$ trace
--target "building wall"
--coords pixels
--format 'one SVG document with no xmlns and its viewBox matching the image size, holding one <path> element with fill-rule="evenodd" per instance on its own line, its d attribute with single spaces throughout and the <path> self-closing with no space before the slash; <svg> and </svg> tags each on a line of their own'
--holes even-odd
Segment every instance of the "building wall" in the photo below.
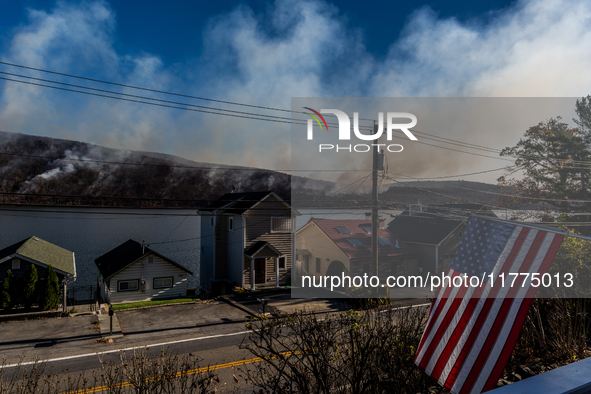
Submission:
<svg viewBox="0 0 591 394">
<path fill-rule="evenodd" d="M 173 297 L 186 296 L 187 288 L 187 279 L 188 273 L 174 265 L 152 254 L 153 258 L 153 262 L 149 264 L 147 257 L 142 261 L 138 261 L 117 274 L 110 278 L 109 283 L 110 299 L 111 303 L 131 302 Z M 141 280 L 146 279 L 146 287 L 145 291 L 140 290 L 134 291 L 118 291 L 118 281 L 123 280 Z M 173 277 L 173 286 L 169 288 L 165 288 L 153 289 L 153 279 L 158 277 Z"/>
<path fill-rule="evenodd" d="M 423 268 L 423 275 L 428 272 L 435 273 L 436 267 L 435 261 L 437 255 L 439 259 L 438 267 L 440 272 L 448 268 L 459 246 L 461 239 L 459 235 L 463 233 L 466 225 L 463 222 L 458 228 L 448 235 L 448 237 L 442 242 L 437 251 L 435 245 L 427 245 L 418 243 L 406 242 L 418 256 L 418 266 Z"/>
<path fill-rule="evenodd" d="M 271 231 L 271 222 L 273 217 L 291 217 L 291 209 L 272 195 L 244 214 L 245 223 L 244 242 L 244 250 L 257 241 L 265 241 L 269 243 L 286 257 L 286 261 L 285 270 L 280 271 L 279 284 L 287 284 L 291 279 L 292 253 L 292 233 L 275 233 Z M 266 260 L 266 283 L 275 283 L 275 261 L 273 257 Z M 243 257 L 242 276 L 244 286 L 250 285 L 250 259 Z"/>
<path fill-rule="evenodd" d="M 7 261 L 0 263 L 0 282 L 2 282 L 8 270 L 10 270 L 13 275 L 18 278 L 24 276 L 27 271 L 32 264 L 30 261 L 20 258 L 20 269 L 12 269 L 12 259 L 7 260 Z M 41 265 L 35 264 L 38 275 L 39 280 L 44 280 L 47 275 L 47 268 Z M 60 282 L 65 276 L 56 271 L 56 273 Z"/>
<path fill-rule="evenodd" d="M 227 268 L 226 279 L 229 280 L 237 285 L 242 285 L 242 263 L 244 252 L 244 219 L 240 216 L 232 216 L 233 224 L 233 230 L 227 232 Z M 229 220 L 227 216 L 223 216 L 223 220 L 227 222 Z"/>
<path fill-rule="evenodd" d="M 211 291 L 211 281 L 214 276 L 214 236 L 213 238 L 214 231 L 214 227 L 211 222 L 211 219 L 215 217 L 203 215 L 201 218 L 201 247 L 199 264 L 200 274 L 200 281 L 199 286 L 207 291 Z"/>
<path fill-rule="evenodd" d="M 301 229 L 297 234 L 296 239 L 296 250 L 305 249 L 311 253 L 310 260 L 310 269 L 307 275 L 314 276 L 321 276 L 325 275 L 331 262 L 337 260 L 343 263 L 347 271 L 351 272 L 350 262 L 348 256 L 337 247 L 314 223 Z M 320 272 L 316 272 L 316 258 L 321 258 L 321 268 Z M 298 264 L 303 265 L 303 256 L 299 256 Z"/>
</svg>

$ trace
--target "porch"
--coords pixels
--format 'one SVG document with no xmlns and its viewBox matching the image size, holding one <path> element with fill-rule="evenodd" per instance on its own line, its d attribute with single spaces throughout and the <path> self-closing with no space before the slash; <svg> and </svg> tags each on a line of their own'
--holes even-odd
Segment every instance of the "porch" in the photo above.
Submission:
<svg viewBox="0 0 591 394">
<path fill-rule="evenodd" d="M 257 241 L 244 250 L 244 259 L 245 267 L 243 281 L 244 287 L 254 291 L 258 289 L 279 288 L 282 272 L 285 271 L 285 256 L 268 242 L 262 241 Z"/>
</svg>

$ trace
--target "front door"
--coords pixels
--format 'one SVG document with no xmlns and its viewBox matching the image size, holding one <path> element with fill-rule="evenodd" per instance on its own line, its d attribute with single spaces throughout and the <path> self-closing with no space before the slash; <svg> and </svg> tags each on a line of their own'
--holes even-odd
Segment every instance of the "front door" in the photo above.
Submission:
<svg viewBox="0 0 591 394">
<path fill-rule="evenodd" d="M 258 258 L 256 259 L 255 260 L 255 284 L 265 283 L 265 270 L 266 260 L 263 258 Z"/>
</svg>

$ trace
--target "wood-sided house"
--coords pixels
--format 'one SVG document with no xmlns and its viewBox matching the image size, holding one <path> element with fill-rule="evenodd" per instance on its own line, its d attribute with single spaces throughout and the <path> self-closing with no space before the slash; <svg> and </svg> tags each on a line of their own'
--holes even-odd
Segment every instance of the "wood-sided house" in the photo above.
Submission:
<svg viewBox="0 0 591 394">
<path fill-rule="evenodd" d="M 193 273 L 181 265 L 135 241 L 130 239 L 95 260 L 100 273 L 99 279 L 100 285 L 100 292 L 103 302 L 114 303 L 133 302 L 187 296 L 187 275 L 193 275 Z"/>
<path fill-rule="evenodd" d="M 305 276 L 340 276 L 343 272 L 349 275 L 374 275 L 374 268 L 372 264 L 371 234 L 372 226 L 372 220 L 324 219 L 311 218 L 309 222 L 298 230 L 296 236 L 296 247 L 298 270 L 298 277 Z M 378 228 L 378 258 L 379 276 L 384 282 L 388 276 L 413 274 L 417 272 L 416 256 L 412 249 L 403 243 L 394 235 L 384 228 Z"/>
<path fill-rule="evenodd" d="M 206 208 L 199 211 L 201 218 L 201 237 L 200 282 L 203 289 L 208 292 L 219 293 L 227 286 L 237 286 L 254 290 L 258 287 L 276 287 L 290 283 L 291 277 L 293 223 L 291 206 L 270 190 L 261 192 L 228 193 L 213 202 Z"/>
<path fill-rule="evenodd" d="M 0 282 L 2 282 L 8 270 L 16 277 L 22 277 L 33 264 L 37 270 L 39 280 L 44 281 L 47 277 L 47 269 L 50 264 L 57 275 L 60 282 L 64 287 L 64 291 L 67 291 L 66 285 L 76 280 L 76 266 L 74 253 L 37 237 L 33 236 L 28 238 L 0 250 Z"/>
</svg>

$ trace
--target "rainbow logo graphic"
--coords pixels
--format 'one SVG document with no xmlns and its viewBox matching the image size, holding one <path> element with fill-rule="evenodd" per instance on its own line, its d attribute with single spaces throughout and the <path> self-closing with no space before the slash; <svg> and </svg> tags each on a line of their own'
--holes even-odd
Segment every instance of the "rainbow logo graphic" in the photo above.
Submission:
<svg viewBox="0 0 591 394">
<path fill-rule="evenodd" d="M 303 108 L 311 111 L 315 114 L 308 113 L 304 113 L 310 116 L 317 122 L 321 129 L 322 130 L 323 129 L 322 124 L 318 118 L 319 117 L 322 121 L 328 132 L 328 127 L 326 122 L 324 118 L 320 113 L 313 109 L 308 107 L 303 107 Z M 317 116 L 313 115 L 316 114 Z"/>
</svg>

